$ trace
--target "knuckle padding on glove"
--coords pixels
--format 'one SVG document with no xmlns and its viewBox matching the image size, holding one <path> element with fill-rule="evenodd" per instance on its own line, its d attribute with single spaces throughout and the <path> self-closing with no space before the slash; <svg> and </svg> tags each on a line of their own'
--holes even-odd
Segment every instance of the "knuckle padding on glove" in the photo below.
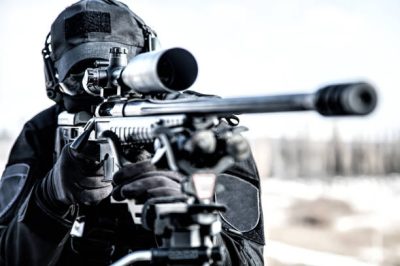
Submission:
<svg viewBox="0 0 400 266">
<path fill-rule="evenodd" d="M 148 172 L 157 170 L 156 169 L 156 167 L 148 161 L 143 161 L 134 164 L 130 164 L 123 167 L 118 171 L 115 174 L 113 178 L 113 182 L 118 185 L 119 184 L 130 179 L 127 181 L 132 181 L 132 179 L 134 179 L 138 177 L 142 174 Z"/>
<path fill-rule="evenodd" d="M 152 177 L 143 178 L 139 179 L 125 185 L 124 184 L 124 188 L 133 190 L 137 189 L 158 187 L 167 185 L 170 182 L 175 182 L 171 180 L 168 180 L 168 178 L 161 176 L 150 176 Z"/>
<path fill-rule="evenodd" d="M 149 176 L 146 178 L 142 178 L 125 185 L 121 189 L 121 196 L 126 197 L 139 197 L 143 196 L 147 194 L 149 195 L 153 195 L 152 192 L 156 189 L 160 190 L 163 189 L 163 190 L 167 189 L 172 188 L 178 191 L 181 185 L 177 182 L 165 176 L 156 175 L 154 176 Z"/>
<path fill-rule="evenodd" d="M 148 196 L 153 197 L 174 196 L 177 196 L 182 195 L 181 189 L 179 187 L 175 188 L 171 187 L 159 187 L 157 188 L 151 189 L 147 191 Z"/>
<path fill-rule="evenodd" d="M 139 200 L 146 200 L 153 197 L 168 196 L 173 196 L 180 195 L 181 188 L 180 183 L 184 178 L 180 173 L 172 171 L 158 170 L 149 162 L 148 161 L 125 166 L 116 173 L 114 177 L 114 183 L 115 187 L 112 194 L 115 200 L 122 200 L 126 198 L 133 198 Z"/>
<path fill-rule="evenodd" d="M 66 146 L 62 151 L 62 156 L 61 154 L 62 162 L 61 167 L 67 168 L 63 170 L 74 171 L 80 171 L 81 173 L 88 174 L 92 174 L 96 172 L 101 169 L 102 169 L 101 164 L 93 159 L 90 159 L 81 153 L 74 152 L 69 146 Z M 99 173 L 100 176 L 103 173 Z"/>
</svg>

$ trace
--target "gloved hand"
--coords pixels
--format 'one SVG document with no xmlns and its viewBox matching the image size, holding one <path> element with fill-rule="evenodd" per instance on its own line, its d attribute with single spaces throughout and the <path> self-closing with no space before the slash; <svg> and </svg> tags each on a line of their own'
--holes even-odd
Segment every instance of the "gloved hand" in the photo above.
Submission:
<svg viewBox="0 0 400 266">
<path fill-rule="evenodd" d="M 134 199 L 142 203 L 151 198 L 169 196 L 180 196 L 184 194 L 181 191 L 181 183 L 184 178 L 180 173 L 172 171 L 161 170 L 157 170 L 155 166 L 150 163 L 151 162 L 147 160 L 136 163 L 127 165 L 123 167 L 117 172 L 115 174 L 113 178 L 114 188 L 112 195 L 114 199 L 120 201 L 126 199 Z"/>
<path fill-rule="evenodd" d="M 56 163 L 48 174 L 42 181 L 40 188 L 43 196 L 45 200 L 50 202 L 53 206 L 64 207 L 68 207 L 73 204 L 78 203 L 86 205 L 95 205 L 108 196 L 112 190 L 112 186 L 111 182 L 103 182 L 103 178 L 102 168 L 99 162 L 94 158 L 98 153 L 98 149 L 97 145 L 89 145 L 88 143 L 81 153 L 72 150 L 69 145 L 64 147 Z"/>
</svg>

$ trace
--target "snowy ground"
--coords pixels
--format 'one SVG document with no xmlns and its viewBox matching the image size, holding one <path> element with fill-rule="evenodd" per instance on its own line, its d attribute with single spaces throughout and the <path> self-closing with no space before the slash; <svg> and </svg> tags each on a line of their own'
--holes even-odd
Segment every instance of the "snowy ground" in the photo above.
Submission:
<svg viewBox="0 0 400 266">
<path fill-rule="evenodd" d="M 400 215 L 397 208 L 400 204 L 400 176 L 391 177 L 333 179 L 336 181 L 326 181 L 316 180 L 308 181 L 273 179 L 263 179 L 263 202 L 267 242 L 265 250 L 266 260 L 269 266 L 292 265 L 310 265 L 314 266 L 339 265 L 394 265 L 400 265 Z"/>
</svg>

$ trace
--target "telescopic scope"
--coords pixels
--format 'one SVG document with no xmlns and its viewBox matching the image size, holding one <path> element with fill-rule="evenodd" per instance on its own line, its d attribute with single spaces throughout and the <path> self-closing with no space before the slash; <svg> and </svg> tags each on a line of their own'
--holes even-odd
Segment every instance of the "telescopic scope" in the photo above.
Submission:
<svg viewBox="0 0 400 266">
<path fill-rule="evenodd" d="M 117 47 L 110 50 L 110 61 L 107 67 L 90 68 L 86 70 L 83 80 L 83 86 L 86 92 L 92 95 L 104 97 L 129 93 L 149 94 L 181 91 L 187 89 L 195 82 L 198 72 L 198 68 L 197 63 L 193 55 L 188 51 L 182 48 L 173 48 L 164 50 L 148 52 L 136 55 L 127 61 L 127 53 L 126 49 Z"/>
</svg>

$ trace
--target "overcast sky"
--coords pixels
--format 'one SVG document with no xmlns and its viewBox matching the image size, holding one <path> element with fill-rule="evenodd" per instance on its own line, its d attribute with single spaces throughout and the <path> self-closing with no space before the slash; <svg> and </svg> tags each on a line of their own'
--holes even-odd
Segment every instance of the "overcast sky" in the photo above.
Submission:
<svg viewBox="0 0 400 266">
<path fill-rule="evenodd" d="M 400 0 L 327 0 L 323 1 L 311 0 L 250 0 L 246 1 L 232 0 L 156 0 L 124 1 L 153 28 L 158 32 L 163 48 L 179 46 L 189 50 L 196 56 L 199 66 L 198 80 L 192 88 L 201 92 L 230 96 L 268 94 L 296 92 L 310 92 L 328 83 L 358 80 L 369 81 L 379 89 L 379 106 L 375 113 L 368 118 L 324 119 L 315 114 L 290 114 L 246 117 L 244 121 L 251 126 L 253 133 L 259 136 L 291 136 L 307 131 L 318 137 L 329 136 L 334 124 L 344 136 L 383 136 L 399 129 L 400 125 L 399 111 L 400 83 L 398 77 L 400 58 Z M 1 0 L 0 8 L 0 127 L 7 128 L 16 134 L 24 122 L 41 110 L 52 104 L 45 95 L 41 49 L 52 22 L 60 11 L 74 1 L 60 0 L 55 1 L 47 0 Z"/>
</svg>

